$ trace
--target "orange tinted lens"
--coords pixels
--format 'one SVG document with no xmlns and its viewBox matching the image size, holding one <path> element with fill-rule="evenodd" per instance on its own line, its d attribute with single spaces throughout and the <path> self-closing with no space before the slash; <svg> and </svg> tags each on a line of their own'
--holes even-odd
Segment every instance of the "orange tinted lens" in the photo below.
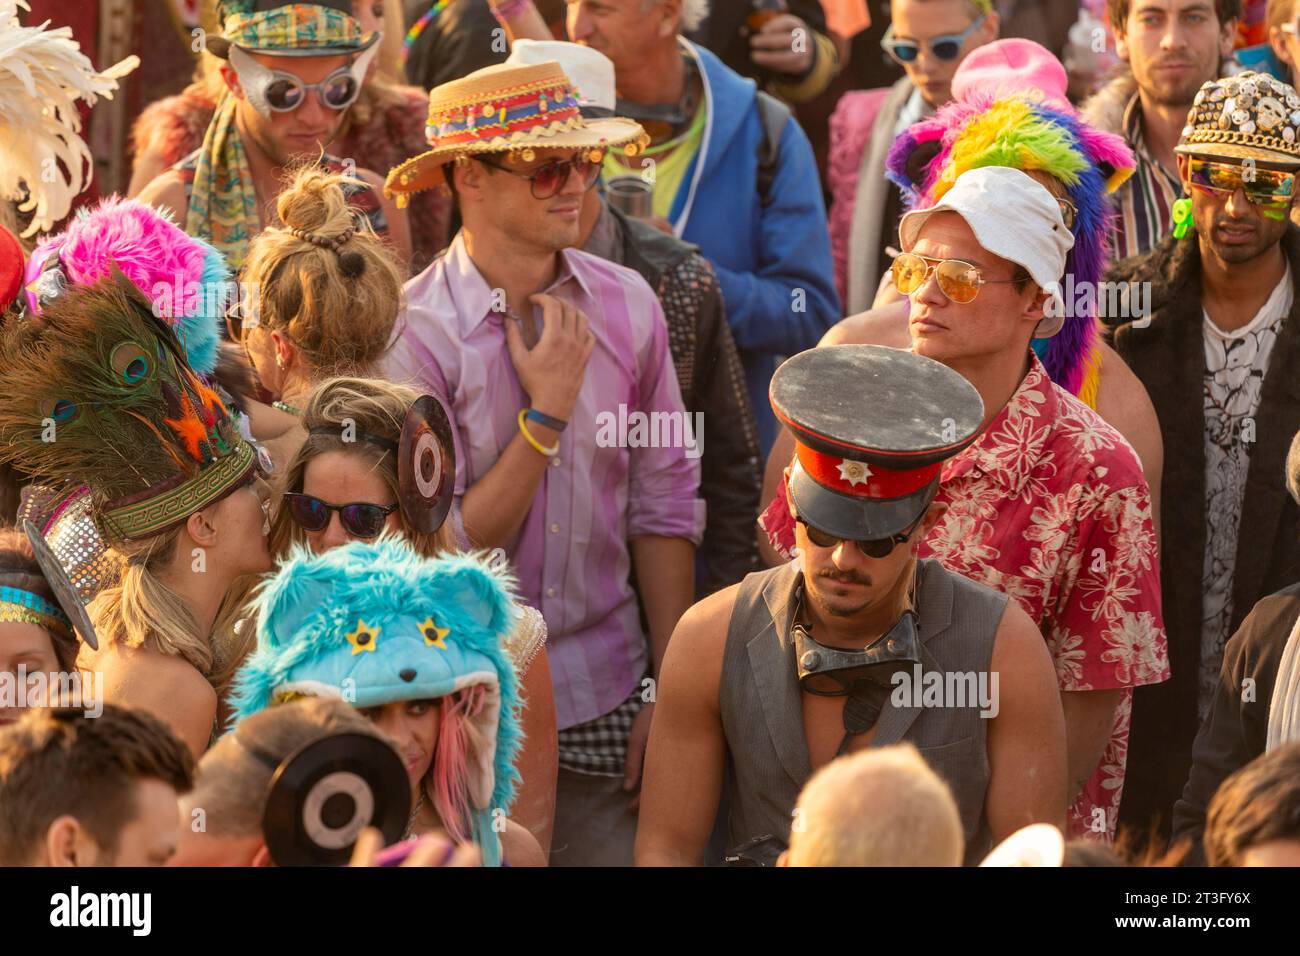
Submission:
<svg viewBox="0 0 1300 956">
<path fill-rule="evenodd" d="M 959 303 L 968 303 L 976 297 L 980 287 L 978 270 L 970 264 L 956 260 L 943 260 L 936 268 L 937 277 L 940 288 L 952 301 Z"/>
<path fill-rule="evenodd" d="M 904 253 L 895 258 L 892 265 L 892 272 L 895 288 L 904 295 L 908 295 L 916 291 L 923 284 L 927 270 L 926 263 L 917 256 Z"/>
</svg>

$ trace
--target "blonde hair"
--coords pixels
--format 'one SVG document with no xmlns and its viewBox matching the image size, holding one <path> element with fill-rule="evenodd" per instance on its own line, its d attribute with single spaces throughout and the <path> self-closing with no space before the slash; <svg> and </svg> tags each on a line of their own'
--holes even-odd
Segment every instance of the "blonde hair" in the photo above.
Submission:
<svg viewBox="0 0 1300 956">
<path fill-rule="evenodd" d="M 372 435 L 395 443 L 399 441 L 406 411 L 421 394 L 414 389 L 381 380 L 350 377 L 337 377 L 319 383 L 310 394 L 302 416 L 302 425 L 309 435 L 286 468 L 282 492 L 302 492 L 307 465 L 319 455 L 334 451 L 356 456 L 365 461 L 399 500 L 397 453 L 365 440 L 344 440 L 344 432 L 350 431 L 357 436 Z M 430 534 L 418 533 L 409 528 L 399 509 L 396 513 L 401 523 L 403 533 L 423 557 L 458 551 L 455 538 L 447 522 Z M 305 532 L 293 521 L 286 508 L 280 506 L 273 520 L 270 541 L 274 555 L 284 556 L 292 544 L 305 542 Z"/>
<path fill-rule="evenodd" d="M 964 838 L 959 813 L 949 787 L 926 763 L 914 746 L 907 743 L 863 751 L 833 760 L 811 777 L 797 800 L 787 860 L 790 866 L 836 867 L 841 866 L 960 866 L 963 856 Z"/>
<path fill-rule="evenodd" d="M 305 362 L 311 378 L 365 372 L 386 351 L 400 308 L 403 276 L 390 250 L 348 202 L 344 185 L 357 182 L 313 164 L 299 169 L 277 200 L 277 212 L 285 227 L 268 228 L 253 240 L 242 280 L 256 290 L 259 327 L 286 333 Z"/>
<path fill-rule="evenodd" d="M 115 544 L 109 554 L 120 562 L 116 581 L 99 592 L 87 609 L 101 643 L 114 643 L 133 648 L 145 646 L 172 656 L 180 656 L 206 677 L 212 672 L 214 657 L 208 637 L 199 633 L 198 624 L 184 601 L 158 577 L 157 571 L 175 557 L 181 529 L 177 529 L 140 541 L 126 541 Z"/>
</svg>

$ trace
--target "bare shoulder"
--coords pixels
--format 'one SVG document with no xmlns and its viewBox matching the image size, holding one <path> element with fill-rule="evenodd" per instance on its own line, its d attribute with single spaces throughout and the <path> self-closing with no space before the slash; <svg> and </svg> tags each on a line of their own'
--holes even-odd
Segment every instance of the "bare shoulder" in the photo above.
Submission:
<svg viewBox="0 0 1300 956">
<path fill-rule="evenodd" d="M 547 858 L 533 834 L 526 828 L 512 820 L 506 819 L 506 830 L 501 834 L 502 855 L 512 868 L 525 867 L 544 867 L 548 865 Z"/>
<path fill-rule="evenodd" d="M 871 344 L 910 350 L 911 344 L 908 328 L 909 305 L 906 299 L 847 317 L 836 324 L 824 336 L 818 345 Z"/>
<path fill-rule="evenodd" d="M 717 707 L 727 633 L 739 586 L 733 585 L 705 598 L 688 609 L 679 620 L 669 642 L 660 676 L 661 682 L 667 694 L 684 693 L 687 699 L 712 709 Z"/>
<path fill-rule="evenodd" d="M 186 191 L 187 187 L 186 181 L 178 171 L 169 169 L 157 176 L 144 187 L 135 198 L 139 201 L 152 206 L 157 209 L 170 211 L 177 225 L 183 225 L 188 204 Z"/>
<path fill-rule="evenodd" d="M 103 650 L 91 660 L 90 667 L 102 674 L 104 696 L 107 703 L 138 708 L 150 713 L 164 722 L 198 755 L 205 749 L 211 734 L 218 704 L 217 694 L 204 676 L 183 658 L 146 648 L 113 648 Z"/>
<path fill-rule="evenodd" d="M 991 665 L 992 670 L 1006 674 L 1024 674 L 1044 664 L 1051 667 L 1051 657 L 1044 638 L 1038 627 L 1016 600 L 1009 598 L 996 634 Z"/>
</svg>

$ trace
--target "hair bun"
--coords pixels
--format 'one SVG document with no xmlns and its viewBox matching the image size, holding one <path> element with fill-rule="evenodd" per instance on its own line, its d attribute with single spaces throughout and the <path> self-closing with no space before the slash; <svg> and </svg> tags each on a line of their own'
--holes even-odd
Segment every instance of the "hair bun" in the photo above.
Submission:
<svg viewBox="0 0 1300 956">
<path fill-rule="evenodd" d="M 339 266 L 345 277 L 354 278 L 359 276 L 365 271 L 366 263 L 364 256 L 355 251 L 346 251 L 339 254 Z"/>
</svg>

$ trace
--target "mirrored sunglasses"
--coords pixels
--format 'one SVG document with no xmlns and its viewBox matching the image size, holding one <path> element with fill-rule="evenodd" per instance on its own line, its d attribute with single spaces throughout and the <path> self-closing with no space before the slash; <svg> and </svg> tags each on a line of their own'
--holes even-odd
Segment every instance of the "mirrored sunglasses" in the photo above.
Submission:
<svg viewBox="0 0 1300 956">
<path fill-rule="evenodd" d="M 989 280 L 984 278 L 978 267 L 962 260 L 933 258 L 910 253 L 901 253 L 894 258 L 891 270 L 896 289 L 902 294 L 910 295 L 919 290 L 933 272 L 942 293 L 952 301 L 963 304 L 973 301 L 977 296 L 982 285 L 1020 282 L 1024 279 Z"/>
<path fill-rule="evenodd" d="M 1191 157 L 1189 161 L 1189 175 L 1192 185 L 1215 192 L 1231 194 L 1241 189 L 1252 203 L 1265 206 L 1282 207 L 1289 205 L 1294 195 L 1296 173 Z"/>
</svg>

